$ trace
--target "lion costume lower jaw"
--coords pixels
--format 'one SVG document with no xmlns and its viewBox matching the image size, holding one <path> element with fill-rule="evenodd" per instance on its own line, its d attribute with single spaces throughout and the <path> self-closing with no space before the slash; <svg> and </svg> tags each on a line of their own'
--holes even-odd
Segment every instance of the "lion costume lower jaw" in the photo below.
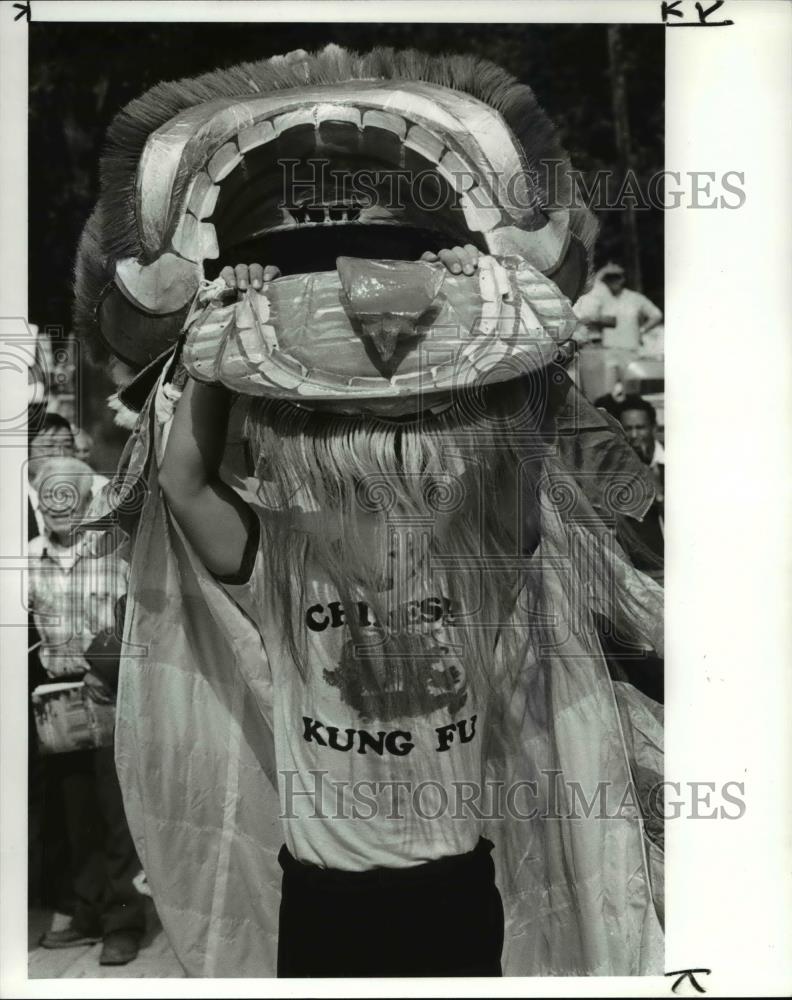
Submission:
<svg viewBox="0 0 792 1000">
<path fill-rule="evenodd" d="M 337 272 L 280 278 L 259 291 L 249 290 L 242 301 L 225 305 L 216 296 L 188 320 L 183 360 L 190 374 L 199 381 L 219 382 L 239 394 L 285 399 L 328 412 L 365 413 L 392 417 L 436 409 L 465 392 L 535 374 L 558 359 L 559 347 L 571 336 L 577 322 L 567 301 L 547 278 L 520 259 L 483 256 L 476 277 L 448 274 L 442 264 L 361 261 L 339 257 Z"/>
</svg>

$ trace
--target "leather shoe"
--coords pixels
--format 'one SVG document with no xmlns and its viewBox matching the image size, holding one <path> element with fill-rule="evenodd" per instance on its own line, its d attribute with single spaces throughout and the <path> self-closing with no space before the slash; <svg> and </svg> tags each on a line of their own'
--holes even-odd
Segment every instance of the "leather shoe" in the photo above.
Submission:
<svg viewBox="0 0 792 1000">
<path fill-rule="evenodd" d="M 86 933 L 72 925 L 60 930 L 45 932 L 40 941 L 41 947 L 48 949 L 61 949 L 94 945 L 101 940 L 101 933 L 94 934 Z"/>
<path fill-rule="evenodd" d="M 105 934 L 103 941 L 103 945 L 98 963 L 103 966 L 117 966 L 126 965 L 137 957 L 139 951 L 140 935 L 129 931 L 115 931 Z"/>
</svg>

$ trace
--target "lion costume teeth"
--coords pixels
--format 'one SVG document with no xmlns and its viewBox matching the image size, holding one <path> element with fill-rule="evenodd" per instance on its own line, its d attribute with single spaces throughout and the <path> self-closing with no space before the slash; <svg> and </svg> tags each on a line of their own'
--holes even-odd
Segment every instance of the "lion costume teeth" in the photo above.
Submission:
<svg viewBox="0 0 792 1000">
<path fill-rule="evenodd" d="M 330 46 L 316 54 L 296 53 L 156 87 L 124 109 L 111 125 L 101 171 L 103 193 L 81 239 L 76 268 L 76 326 L 99 358 L 113 353 L 139 371 L 175 344 L 201 280 L 215 276 L 222 264 L 252 258 L 264 246 L 286 275 L 304 273 L 306 258 L 321 272 L 333 269 L 336 257 L 415 259 L 417 250 L 468 242 L 494 257 L 513 256 L 551 278 L 568 298 L 577 296 L 587 279 L 596 226 L 592 216 L 577 200 L 566 157 L 530 89 L 487 61 L 465 56 L 436 57 L 384 49 L 361 55 Z M 407 175 L 420 180 L 419 186 L 395 184 Z"/>
</svg>

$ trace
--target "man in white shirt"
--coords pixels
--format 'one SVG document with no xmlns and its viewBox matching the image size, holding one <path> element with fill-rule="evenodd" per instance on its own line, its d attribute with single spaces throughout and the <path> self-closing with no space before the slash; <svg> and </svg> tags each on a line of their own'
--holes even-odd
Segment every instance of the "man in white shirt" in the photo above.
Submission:
<svg viewBox="0 0 792 1000">
<path fill-rule="evenodd" d="M 593 288 L 575 303 L 574 310 L 586 329 L 580 366 L 583 392 L 592 399 L 610 392 L 618 382 L 623 381 L 627 365 L 640 355 L 644 337 L 662 322 L 662 311 L 644 295 L 626 287 L 626 277 L 623 267 L 610 263 L 598 271 Z"/>
</svg>

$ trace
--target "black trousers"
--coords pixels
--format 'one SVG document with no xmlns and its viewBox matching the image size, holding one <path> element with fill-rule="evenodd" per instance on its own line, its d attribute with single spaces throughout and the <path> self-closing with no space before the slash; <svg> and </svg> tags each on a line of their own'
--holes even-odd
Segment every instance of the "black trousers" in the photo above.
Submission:
<svg viewBox="0 0 792 1000">
<path fill-rule="evenodd" d="M 145 900 L 131 883 L 141 868 L 127 823 L 115 766 L 112 746 L 98 749 L 51 755 L 46 760 L 61 788 L 66 832 L 70 850 L 72 883 L 75 898 L 73 923 L 81 931 L 103 935 L 120 930 L 142 933 L 146 927 Z"/>
<path fill-rule="evenodd" d="M 482 838 L 472 852 L 405 869 L 376 869 L 360 873 L 323 869 L 296 861 L 284 846 L 278 856 L 283 872 L 278 949 L 278 977 L 500 976 L 504 929 L 504 913 L 500 894 L 495 884 L 491 842 Z"/>
</svg>

